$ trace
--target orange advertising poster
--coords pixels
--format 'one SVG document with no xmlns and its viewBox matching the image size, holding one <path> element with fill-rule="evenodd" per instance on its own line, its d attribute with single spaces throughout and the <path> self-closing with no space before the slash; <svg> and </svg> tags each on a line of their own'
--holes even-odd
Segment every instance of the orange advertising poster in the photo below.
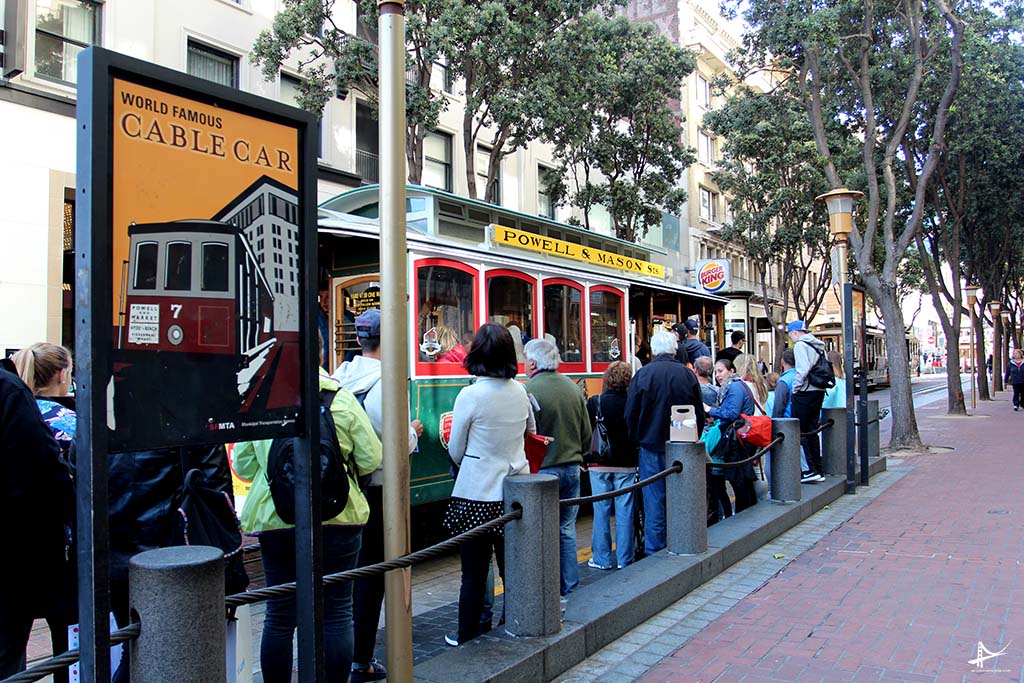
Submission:
<svg viewBox="0 0 1024 683">
<path fill-rule="evenodd" d="M 224 442 L 293 432 L 299 406 L 299 305 L 301 290 L 300 128 L 116 78 L 113 82 L 112 178 L 112 381 L 108 391 L 112 451 L 207 442 Z"/>
</svg>

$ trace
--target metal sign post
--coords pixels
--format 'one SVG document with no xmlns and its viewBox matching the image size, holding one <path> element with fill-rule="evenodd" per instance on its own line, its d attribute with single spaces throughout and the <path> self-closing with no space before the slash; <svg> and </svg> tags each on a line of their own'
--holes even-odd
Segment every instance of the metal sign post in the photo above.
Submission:
<svg viewBox="0 0 1024 683">
<path fill-rule="evenodd" d="M 307 112 L 93 46 L 80 54 L 77 120 L 76 340 L 79 425 L 76 435 L 81 680 L 93 683 L 110 681 L 109 626 L 108 462 L 136 451 L 300 436 L 306 457 L 296 464 L 299 644 L 309 661 L 320 662 L 319 554 L 318 481 L 312 475 L 309 440 L 317 441 L 317 404 L 315 314 L 316 207 L 315 200 L 316 121 Z M 318 675 L 299 669 L 305 681 Z"/>
</svg>

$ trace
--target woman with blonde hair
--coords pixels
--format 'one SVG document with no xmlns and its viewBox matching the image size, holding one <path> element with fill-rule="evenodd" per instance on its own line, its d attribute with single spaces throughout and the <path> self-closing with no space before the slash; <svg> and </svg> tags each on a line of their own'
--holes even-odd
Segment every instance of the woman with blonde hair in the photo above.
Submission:
<svg viewBox="0 0 1024 683">
<path fill-rule="evenodd" d="M 768 390 L 763 376 L 758 366 L 758 362 L 751 354 L 740 354 L 733 362 L 736 373 L 744 382 L 748 386 L 752 393 L 752 398 L 757 402 L 758 406 L 762 408 L 768 397 Z"/>
<path fill-rule="evenodd" d="M 35 397 L 40 412 L 60 446 L 63 454 L 67 457 L 77 425 L 73 399 L 68 398 L 73 370 L 71 352 L 63 346 L 42 342 L 38 342 L 18 352 L 12 358 L 21 378 Z"/>
</svg>

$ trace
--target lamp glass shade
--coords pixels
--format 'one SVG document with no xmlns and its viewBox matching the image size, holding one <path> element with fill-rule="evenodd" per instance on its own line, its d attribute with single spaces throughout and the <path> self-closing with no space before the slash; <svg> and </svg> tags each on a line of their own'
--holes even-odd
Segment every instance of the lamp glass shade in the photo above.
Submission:
<svg viewBox="0 0 1024 683">
<path fill-rule="evenodd" d="M 843 196 L 828 198 L 826 202 L 827 209 L 830 215 L 842 213 L 852 213 L 853 207 L 853 197 L 849 195 Z"/>
<path fill-rule="evenodd" d="M 989 302 L 988 306 L 993 315 L 999 314 L 1001 307 L 1001 302 Z"/>
</svg>

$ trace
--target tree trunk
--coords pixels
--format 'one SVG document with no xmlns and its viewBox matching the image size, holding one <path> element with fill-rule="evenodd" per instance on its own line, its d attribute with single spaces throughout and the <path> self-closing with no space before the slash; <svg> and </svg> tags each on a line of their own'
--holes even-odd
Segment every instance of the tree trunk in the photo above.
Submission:
<svg viewBox="0 0 1024 683">
<path fill-rule="evenodd" d="M 954 415 L 967 415 L 967 410 L 962 386 L 961 371 L 961 362 L 959 348 L 959 343 L 947 343 L 947 361 L 946 366 L 947 384 L 947 414 Z M 947 340 L 955 339 L 959 341 L 959 329 L 955 330 L 955 337 L 951 334 L 954 330 L 946 330 L 943 324 Z"/>
<path fill-rule="evenodd" d="M 923 448 L 916 420 L 909 367 L 908 351 L 906 341 L 901 306 L 894 286 L 888 286 L 883 283 L 874 299 L 882 312 L 885 324 L 885 332 L 891 387 L 891 408 L 892 428 L 889 448 L 917 450 Z"/>
<path fill-rule="evenodd" d="M 974 328 L 972 332 L 975 336 L 975 347 L 976 351 L 974 360 L 977 400 L 982 401 L 987 401 L 991 400 L 989 389 L 987 370 L 985 361 L 986 357 L 984 331 L 984 322 L 982 316 L 974 315 Z"/>
<path fill-rule="evenodd" d="M 463 135 L 464 157 L 466 170 L 467 190 L 468 197 L 475 199 L 479 198 L 477 194 L 475 163 L 475 150 L 476 142 L 473 132 L 474 117 L 467 104 L 464 109 L 463 122 Z"/>
<path fill-rule="evenodd" d="M 409 184 L 420 185 L 421 183 L 423 166 L 423 138 L 417 135 L 417 126 L 409 126 L 406 131 L 407 139 L 406 138 L 407 175 Z"/>
</svg>

